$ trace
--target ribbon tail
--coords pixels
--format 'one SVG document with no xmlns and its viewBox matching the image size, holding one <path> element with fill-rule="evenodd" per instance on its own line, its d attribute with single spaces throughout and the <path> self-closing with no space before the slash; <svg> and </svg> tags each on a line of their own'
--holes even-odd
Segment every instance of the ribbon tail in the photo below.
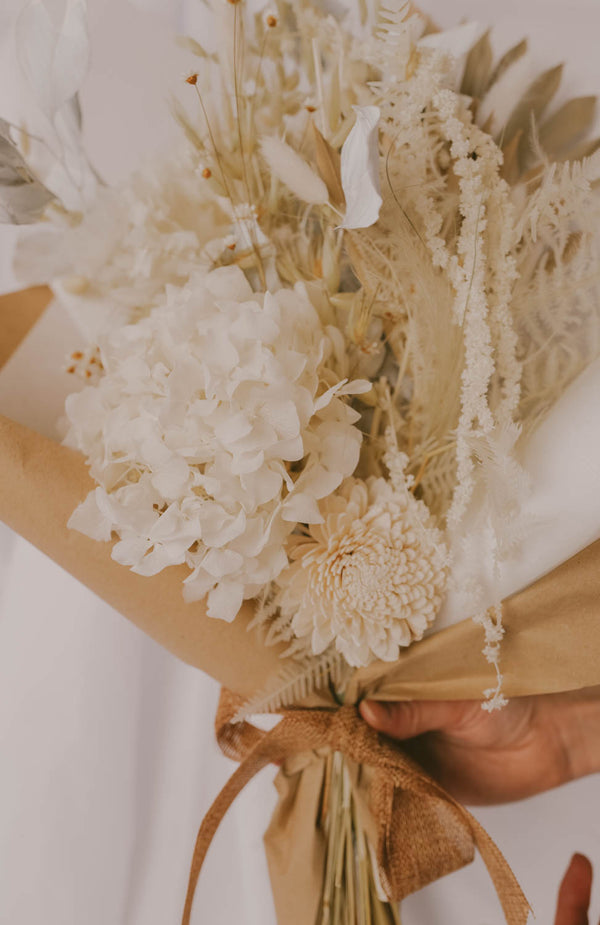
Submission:
<svg viewBox="0 0 600 925">
<path fill-rule="evenodd" d="M 371 804 L 379 826 L 378 859 L 391 897 L 401 899 L 431 882 L 471 861 L 475 847 L 479 850 L 495 888 L 508 925 L 525 925 L 531 908 L 514 874 L 499 848 L 476 819 L 421 768 L 402 753 L 384 752 L 382 747 L 379 768 L 371 792 Z"/>
<path fill-rule="evenodd" d="M 532 910 L 511 868 L 501 851 L 486 831 L 474 817 L 469 814 L 472 828 L 473 838 L 493 882 L 508 925 L 526 925 L 529 914 Z"/>
<path fill-rule="evenodd" d="M 275 744 L 271 734 L 266 734 L 234 772 L 216 798 L 202 821 L 197 837 L 192 858 L 187 891 L 181 925 L 189 925 L 195 892 L 199 876 L 207 853 L 216 832 L 227 811 L 237 796 L 255 775 L 277 757 L 273 752 Z"/>
</svg>

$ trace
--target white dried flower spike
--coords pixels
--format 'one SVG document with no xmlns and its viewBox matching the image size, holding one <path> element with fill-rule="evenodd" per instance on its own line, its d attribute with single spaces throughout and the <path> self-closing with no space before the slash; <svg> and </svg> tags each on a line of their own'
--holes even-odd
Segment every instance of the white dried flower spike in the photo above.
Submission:
<svg viewBox="0 0 600 925">
<path fill-rule="evenodd" d="M 447 580 L 448 558 L 441 532 L 433 526 L 428 508 L 404 487 L 399 490 L 383 479 L 371 477 L 365 481 L 349 478 L 337 493 L 320 502 L 323 524 L 311 526 L 307 536 L 290 538 L 292 565 L 278 577 L 282 613 L 289 615 L 296 636 L 310 638 L 313 652 L 317 655 L 333 643 L 351 666 L 364 666 L 375 658 L 391 661 L 398 659 L 399 649 L 422 637 L 435 618 L 441 605 Z"/>
<path fill-rule="evenodd" d="M 449 83 L 458 93 L 461 83 L 468 54 L 484 33 L 485 29 L 478 22 L 466 22 L 457 27 L 440 32 L 431 33 L 421 38 L 417 44 L 417 48 L 439 51 L 451 59 L 452 67 L 447 79 Z"/>
</svg>

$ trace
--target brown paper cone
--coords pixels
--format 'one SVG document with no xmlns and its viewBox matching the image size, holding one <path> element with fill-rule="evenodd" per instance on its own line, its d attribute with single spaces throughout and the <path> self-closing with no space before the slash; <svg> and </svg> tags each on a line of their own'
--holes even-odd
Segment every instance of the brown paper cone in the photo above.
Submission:
<svg viewBox="0 0 600 925">
<path fill-rule="evenodd" d="M 0 296 L 0 369 L 3 366 L 22 341 L 48 305 L 52 298 L 51 290 L 47 287 L 41 286 Z"/>
<path fill-rule="evenodd" d="M 314 923 L 317 916 L 326 858 L 325 838 L 318 819 L 325 767 L 324 759 L 313 751 L 299 756 L 278 773 L 275 784 L 280 798 L 264 838 L 265 846 L 278 922 Z"/>
<path fill-rule="evenodd" d="M 233 624 L 208 617 L 203 603 L 186 604 L 182 596 L 182 580 L 188 573 L 186 567 L 172 567 L 151 578 L 140 577 L 111 559 L 111 544 L 94 541 L 66 527 L 71 513 L 93 486 L 82 456 L 4 417 L 0 417 L 0 518 L 176 656 L 203 670 L 236 692 L 248 695 L 263 685 L 265 678 L 279 669 L 278 649 L 263 646 L 255 634 L 247 632 L 247 625 L 253 611 L 251 604 L 246 604 Z"/>
</svg>

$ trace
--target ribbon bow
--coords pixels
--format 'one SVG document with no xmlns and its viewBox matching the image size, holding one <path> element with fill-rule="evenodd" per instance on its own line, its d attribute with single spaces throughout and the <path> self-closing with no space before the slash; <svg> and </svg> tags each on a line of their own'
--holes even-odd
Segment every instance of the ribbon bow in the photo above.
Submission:
<svg viewBox="0 0 600 925">
<path fill-rule="evenodd" d="M 194 894 L 204 859 L 219 825 L 233 800 L 259 771 L 272 762 L 282 762 L 296 755 L 325 748 L 341 752 L 348 761 L 372 768 L 367 798 L 377 831 L 376 851 L 382 881 L 390 900 L 398 901 L 444 875 L 458 869 L 471 861 L 476 847 L 484 860 L 503 908 L 508 925 L 525 925 L 529 911 L 529 905 L 504 856 L 477 820 L 392 741 L 384 738 L 364 722 L 353 705 L 345 705 L 336 710 L 316 709 L 298 709 L 285 711 L 277 727 L 265 733 L 246 723 L 233 724 L 226 720 L 233 714 L 231 694 L 224 692 L 217 717 L 217 731 L 220 744 L 226 754 L 243 760 L 219 794 L 204 818 L 198 834 L 192 860 L 182 925 L 189 925 Z"/>
</svg>

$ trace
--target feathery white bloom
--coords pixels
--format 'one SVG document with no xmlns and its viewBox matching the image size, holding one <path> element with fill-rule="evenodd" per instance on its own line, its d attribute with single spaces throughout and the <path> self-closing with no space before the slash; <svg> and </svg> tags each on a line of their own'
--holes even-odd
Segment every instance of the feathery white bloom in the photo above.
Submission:
<svg viewBox="0 0 600 925">
<path fill-rule="evenodd" d="M 185 150 L 145 165 L 116 188 L 99 188 L 95 201 L 76 227 L 41 229 L 21 240 L 16 253 L 15 271 L 20 280 L 27 285 L 50 282 L 57 297 L 92 344 L 106 332 L 144 316 L 162 301 L 167 287 L 185 285 L 197 267 L 211 268 L 214 256 L 206 253 L 207 244 L 216 239 L 217 254 L 227 249 L 223 239 L 232 229 L 232 219 L 205 180 L 198 178 L 194 156 Z M 78 281 L 77 287 L 72 285 L 74 275 Z"/>
<path fill-rule="evenodd" d="M 389 661 L 397 659 L 401 647 L 421 638 L 436 616 L 441 605 L 447 577 L 447 553 L 440 531 L 432 525 L 429 510 L 406 489 L 398 490 L 384 479 L 371 477 L 366 482 L 349 478 L 337 492 L 320 503 L 324 523 L 311 526 L 307 536 L 290 538 L 292 565 L 279 576 L 278 583 L 281 589 L 279 601 L 283 613 L 289 615 L 296 636 L 310 638 L 313 652 L 317 655 L 333 642 L 351 666 L 367 665 L 374 657 Z"/>
<path fill-rule="evenodd" d="M 340 382 L 327 389 L 332 374 L 326 368 L 331 346 L 318 317 L 302 288 L 255 295 L 240 268 L 229 267 L 193 277 L 187 287 L 169 289 L 166 298 L 145 318 L 117 329 L 99 341 L 105 373 L 97 384 L 69 397 L 66 408 L 71 427 L 65 442 L 87 454 L 98 487 L 75 512 L 69 525 L 95 538 L 108 539 L 113 532 L 119 536 L 112 557 L 142 575 L 153 575 L 170 565 L 186 563 L 192 571 L 186 582 L 186 597 L 194 601 L 208 594 L 209 614 L 232 621 L 244 599 L 253 597 L 288 564 L 283 542 L 299 521 L 308 524 L 322 519 L 316 502 L 355 470 L 362 436 L 354 424 L 359 415 L 341 400 L 341 395 L 365 390 L 369 384 Z"/>
<path fill-rule="evenodd" d="M 292 147 L 282 140 L 272 136 L 263 138 L 261 142 L 261 152 L 273 174 L 287 186 L 300 200 L 312 204 L 325 204 L 329 198 L 327 187 L 324 182 L 312 169 L 308 164 Z"/>
<path fill-rule="evenodd" d="M 452 60 L 452 67 L 449 77 L 449 84 L 459 93 L 468 54 L 486 30 L 479 23 L 471 21 L 444 31 L 431 33 L 419 39 L 417 47 L 441 52 Z"/>
</svg>

